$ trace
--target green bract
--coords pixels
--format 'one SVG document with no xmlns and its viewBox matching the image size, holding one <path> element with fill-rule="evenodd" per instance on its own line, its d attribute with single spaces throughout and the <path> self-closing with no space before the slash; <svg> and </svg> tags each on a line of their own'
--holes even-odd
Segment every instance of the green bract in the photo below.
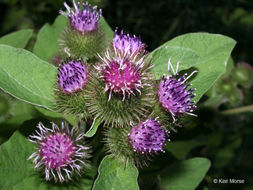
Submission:
<svg viewBox="0 0 253 190">
<path fill-rule="evenodd" d="M 108 39 L 103 29 L 103 28 L 100 27 L 94 31 L 82 34 L 71 27 L 67 26 L 63 31 L 61 35 L 59 43 L 60 51 L 62 56 L 77 58 L 80 58 L 84 60 L 90 59 L 95 62 L 98 53 L 102 53 L 105 49 L 109 43 L 108 44 Z"/>
</svg>

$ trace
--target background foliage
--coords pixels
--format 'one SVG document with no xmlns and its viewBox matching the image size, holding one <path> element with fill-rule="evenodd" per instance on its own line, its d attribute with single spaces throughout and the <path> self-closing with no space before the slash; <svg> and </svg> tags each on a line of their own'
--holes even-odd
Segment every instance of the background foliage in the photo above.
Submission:
<svg viewBox="0 0 253 190">
<path fill-rule="evenodd" d="M 196 112 L 198 118 L 186 118 L 182 123 L 183 128 L 179 128 L 177 133 L 173 133 L 172 142 L 167 144 L 166 148 L 168 152 L 154 160 L 151 167 L 139 171 L 139 179 L 140 189 L 168 189 L 183 190 L 182 184 L 189 189 L 241 189 L 246 190 L 253 189 L 252 138 L 252 128 L 253 120 L 251 111 L 234 114 L 225 112 L 234 108 L 252 104 L 253 100 L 252 87 L 248 89 L 238 85 L 227 93 L 235 95 L 231 97 L 225 93 L 216 90 L 220 84 L 225 84 L 221 78 L 214 86 L 200 101 Z M 104 17 L 112 28 L 118 27 L 127 31 L 141 36 L 143 41 L 147 44 L 150 51 L 176 36 L 191 32 L 197 32 L 201 31 L 224 34 L 236 40 L 237 44 L 227 67 L 222 67 L 227 73 L 223 77 L 231 79 L 231 73 L 233 72 L 234 62 L 243 61 L 253 64 L 252 48 L 253 42 L 253 5 L 251 1 L 235 0 L 209 1 L 205 0 L 189 1 L 184 0 L 174 1 L 134 1 L 111 1 L 95 1 L 90 3 L 98 4 L 103 7 Z M 6 37 L 0 39 L 0 43 L 23 48 L 34 52 L 39 58 L 35 58 L 30 62 L 37 61 L 50 60 L 51 56 L 41 49 L 53 51 L 55 47 L 42 40 L 40 45 L 39 39 L 48 33 L 57 35 L 59 28 L 64 21 L 59 18 L 54 22 L 59 9 L 63 8 L 63 1 L 59 0 L 52 1 L 48 0 L 43 1 L 29 0 L 1 0 L 0 5 L 1 12 L 0 25 L 0 36 L 19 29 L 26 29 L 20 31 L 18 35 L 13 33 L 9 38 L 15 40 L 11 41 Z M 17 128 L 22 132 L 15 132 L 11 138 L 15 139 L 15 143 L 26 142 L 21 133 L 26 135 L 31 133 L 31 129 L 40 121 L 47 123 L 51 120 L 57 122 L 61 120 L 62 115 L 46 111 L 15 99 L 1 92 L 0 121 L 0 143 L 6 142 Z M 0 149 L 0 155 L 9 152 L 9 156 L 0 160 L 0 181 L 5 180 L 4 186 L 13 189 L 28 189 L 30 185 L 41 184 L 29 163 L 19 163 L 14 156 L 21 150 L 11 149 L 13 141 L 7 141 Z M 93 154 L 97 155 L 91 160 L 95 168 L 88 174 L 90 181 L 83 181 L 77 188 L 89 189 L 96 174 L 97 169 L 104 155 L 104 151 L 98 141 L 102 140 L 100 130 L 91 142 L 94 148 Z M 186 48 L 190 46 L 192 51 L 185 53 L 183 48 L 184 55 L 191 57 L 192 61 L 191 66 L 196 62 L 205 62 L 206 55 L 196 49 L 190 45 L 185 44 L 181 46 Z M 122 177 L 121 167 L 116 174 L 107 175 L 106 181 L 115 180 L 115 176 L 123 179 L 138 175 L 134 167 Z M 215 178 L 227 179 L 232 178 L 245 180 L 245 184 L 215 184 L 211 181 Z M 0 45 L 0 59 L 10 59 L 15 62 L 15 56 L 2 57 L 4 51 L 9 50 L 4 45 Z M 41 96 L 40 89 L 46 86 L 36 86 L 29 83 L 25 89 L 30 89 Z M 40 104 L 51 105 L 47 101 L 35 96 L 33 104 Z M 180 42 L 180 36 L 168 44 L 169 48 L 173 54 L 173 47 Z M 106 170 L 108 159 L 106 156 L 99 168 L 100 172 Z M 27 154 L 31 150 L 30 143 L 21 143 Z M 23 175 L 14 176 L 10 182 L 7 175 L 12 175 L 18 170 Z M 93 188 L 101 190 L 101 181 L 97 179 Z M 18 99 L 25 99 L 29 91 L 24 94 L 18 92 L 16 96 L 24 95 Z M 39 187 L 39 189 L 45 189 L 58 188 L 50 185 Z M 128 185 L 132 189 L 138 189 L 135 182 Z M 25 49 L 23 53 L 17 52 L 17 56 L 29 54 Z M 163 53 L 161 49 L 152 56 L 158 56 Z M 12 87 L 8 85 L 9 90 L 16 89 L 14 80 Z M 52 65 L 52 72 L 49 76 L 54 76 L 55 69 Z M 26 61 L 20 66 L 23 68 L 28 66 Z M 194 157 L 206 157 L 211 161 L 211 167 L 207 159 Z M 117 161 L 111 161 L 112 169 Z M 7 64 L 5 69 L 13 70 Z M 32 176 L 25 176 L 29 170 Z M 69 122 L 74 122 L 72 118 L 67 118 Z M 25 170 L 20 169 L 20 165 L 24 166 Z M 120 184 L 115 184 L 119 187 L 125 187 Z M 181 57 L 183 63 L 183 58 L 180 54 L 175 56 Z M 220 52 L 213 52 L 215 56 Z M 95 129 L 98 125 L 94 121 Z M 5 166 L 12 166 L 13 170 Z M 11 74 L 16 77 L 16 72 Z M 16 184 L 13 188 L 10 184 Z M 8 163 L 3 164 L 7 159 Z M 38 39 L 34 47 L 36 38 Z M 214 42 L 210 39 L 210 44 Z M 19 154 L 24 155 L 23 151 Z M 204 180 L 200 182 L 204 176 Z"/>
</svg>

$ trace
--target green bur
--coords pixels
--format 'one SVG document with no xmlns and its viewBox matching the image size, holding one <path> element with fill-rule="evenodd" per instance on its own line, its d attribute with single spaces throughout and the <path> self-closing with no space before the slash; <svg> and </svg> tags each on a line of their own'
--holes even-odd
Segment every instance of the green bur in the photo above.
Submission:
<svg viewBox="0 0 253 190">
<path fill-rule="evenodd" d="M 134 166 L 140 167 L 147 166 L 149 163 L 150 159 L 153 155 L 145 154 L 138 154 L 140 153 L 134 151 L 132 146 L 129 141 L 129 137 L 128 135 L 131 129 L 131 127 L 126 126 L 123 128 L 106 128 L 105 132 L 104 133 L 105 137 L 104 139 L 106 147 L 107 153 L 109 153 L 111 157 L 116 158 L 120 163 L 124 163 L 125 165 L 130 164 L 131 166 L 136 165 Z"/>
<path fill-rule="evenodd" d="M 81 60 L 75 61 L 69 59 L 65 61 L 65 62 L 58 70 L 58 81 L 56 87 L 55 94 L 55 98 L 56 108 L 57 108 L 59 112 L 63 112 L 66 114 L 72 114 L 86 119 L 89 115 L 86 107 L 84 98 L 86 91 L 86 87 L 87 83 L 89 80 L 87 76 L 87 74 L 90 70 L 86 63 L 85 64 L 80 61 Z"/>
<path fill-rule="evenodd" d="M 71 57 L 75 59 L 89 60 L 89 62 L 95 62 L 97 59 L 97 54 L 101 54 L 106 48 L 109 44 L 109 41 L 102 27 L 99 26 L 96 30 L 90 32 L 82 33 L 72 28 L 71 26 L 67 26 L 63 31 L 60 38 L 59 43 L 60 52 L 63 56 L 67 57 Z"/>
<path fill-rule="evenodd" d="M 105 126 L 116 127 L 123 127 L 130 126 L 130 122 L 137 123 L 142 118 L 146 118 L 150 114 L 150 110 L 154 102 L 154 93 L 152 87 L 146 86 L 141 89 L 141 94 L 132 95 L 128 97 L 123 101 L 122 95 L 112 93 L 112 97 L 109 101 L 109 93 L 104 90 L 105 86 L 104 82 L 100 80 L 98 75 L 94 71 L 90 73 L 90 80 L 87 84 L 86 88 L 87 92 L 85 95 L 84 99 L 86 103 L 87 108 L 90 114 L 94 117 L 99 119 L 103 122 Z M 146 79 L 145 83 L 153 84 L 150 79 Z"/>
<path fill-rule="evenodd" d="M 66 114 L 72 114 L 78 116 L 78 117 L 87 119 L 89 116 L 89 115 L 84 99 L 84 95 L 86 92 L 85 90 L 71 94 L 65 94 L 60 91 L 61 90 L 56 90 L 55 95 L 56 93 L 56 106 L 59 112 L 62 112 Z"/>
</svg>

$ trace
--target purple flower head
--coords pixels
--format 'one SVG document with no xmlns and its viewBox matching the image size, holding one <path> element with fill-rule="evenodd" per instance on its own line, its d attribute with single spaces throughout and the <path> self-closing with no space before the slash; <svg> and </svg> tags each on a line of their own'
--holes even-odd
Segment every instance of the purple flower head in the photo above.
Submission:
<svg viewBox="0 0 253 190">
<path fill-rule="evenodd" d="M 146 153 L 156 153 L 160 151 L 164 152 L 163 147 L 168 139 L 167 138 L 166 130 L 162 129 L 162 126 L 157 119 L 148 118 L 145 122 L 140 122 L 137 126 L 133 126 L 129 134 L 129 140 L 134 150 L 143 154 Z"/>
<path fill-rule="evenodd" d="M 47 128 L 41 123 L 38 124 L 39 131 L 36 130 L 36 135 L 29 135 L 29 141 L 38 145 L 38 150 L 31 155 L 28 159 L 34 159 L 33 162 L 35 165 L 35 169 L 44 169 L 45 173 L 45 178 L 48 182 L 52 176 L 57 183 L 58 179 L 61 182 L 71 180 L 72 173 L 76 171 L 78 174 L 82 168 L 87 164 L 83 161 L 88 155 L 88 150 L 89 148 L 77 143 L 83 138 L 83 134 L 79 134 L 75 139 L 74 136 L 74 128 L 70 131 L 68 127 L 67 123 L 62 122 L 61 130 L 56 124 L 52 123 L 52 129 Z"/>
<path fill-rule="evenodd" d="M 123 60 L 125 61 L 121 65 L 116 62 L 117 61 L 112 61 L 109 65 L 104 68 L 103 73 L 106 86 L 106 91 L 109 90 L 114 92 L 115 93 L 129 93 L 129 94 L 134 91 L 132 90 L 138 89 L 138 85 L 141 83 L 140 78 L 140 74 L 136 67 L 132 66 L 131 65 L 127 60 Z"/>
<path fill-rule="evenodd" d="M 143 84 L 141 80 L 145 78 L 144 75 L 146 74 L 143 70 L 143 68 L 147 67 L 148 63 L 145 62 L 145 56 L 137 58 L 137 55 L 133 53 L 128 55 L 122 55 L 119 50 L 114 48 L 114 52 L 110 53 L 108 48 L 104 57 L 99 56 L 102 63 L 100 63 L 95 67 L 101 74 L 102 72 L 102 77 L 105 83 L 105 91 L 109 91 L 109 101 L 111 98 L 112 93 L 119 94 L 123 95 L 123 101 L 125 100 L 125 96 L 128 95 L 128 98 L 132 93 L 134 96 L 136 91 L 141 93 L 140 89 L 150 84 Z M 147 71 L 152 67 L 148 67 L 150 68 L 144 69 Z"/>
<path fill-rule="evenodd" d="M 61 10 L 60 9 L 60 14 L 61 14 L 69 18 L 70 24 L 73 28 L 82 33 L 89 32 L 96 30 L 98 28 L 99 20 L 102 14 L 102 10 L 100 8 L 98 11 L 97 6 L 92 7 L 92 6 L 88 4 L 88 2 L 80 4 L 82 3 L 78 2 L 76 5 L 75 0 L 73 0 L 74 11 L 68 6 L 66 2 L 64 2 L 64 6 L 65 6 L 68 12 L 66 13 Z"/>
<path fill-rule="evenodd" d="M 131 36 L 122 30 L 119 35 L 116 27 L 116 29 L 114 34 L 113 43 L 114 47 L 115 47 L 123 52 L 129 52 L 131 53 L 143 51 L 145 48 L 145 46 L 141 41 L 140 37 L 134 36 L 136 35 Z"/>
<path fill-rule="evenodd" d="M 81 91 L 87 82 L 87 68 L 82 64 L 81 60 L 76 61 L 70 60 L 72 59 L 67 59 L 65 63 L 60 67 L 58 69 L 58 85 L 60 89 L 62 92 L 67 94 L 69 93 L 73 93 L 79 91 Z"/>
<path fill-rule="evenodd" d="M 178 78 L 177 79 L 178 73 L 178 69 L 179 63 L 178 61 L 177 66 L 176 73 L 174 70 L 169 58 L 169 63 L 168 63 L 172 70 L 174 74 L 173 76 L 169 75 L 165 78 L 163 75 L 163 77 L 158 88 L 158 93 L 159 101 L 164 109 L 172 114 L 173 119 L 175 122 L 175 116 L 183 114 L 196 115 L 191 113 L 196 107 L 191 101 L 194 96 L 196 95 L 192 93 L 197 89 L 186 89 L 192 84 L 186 84 L 188 79 L 195 73 L 198 71 L 193 71 L 186 79 L 187 73 L 186 73 L 182 76 Z"/>
</svg>

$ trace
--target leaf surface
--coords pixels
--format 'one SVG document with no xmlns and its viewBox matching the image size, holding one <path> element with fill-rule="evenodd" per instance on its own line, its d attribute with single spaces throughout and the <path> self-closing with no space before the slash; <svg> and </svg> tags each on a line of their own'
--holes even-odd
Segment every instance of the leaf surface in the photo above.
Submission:
<svg viewBox="0 0 253 190">
<path fill-rule="evenodd" d="M 189 33 L 191 34 L 186 34 L 176 37 L 154 50 L 151 54 L 153 54 L 163 48 L 169 47 L 181 49 L 182 48 L 189 50 L 195 53 L 199 58 L 198 62 L 194 66 L 198 71 L 198 73 L 192 77 L 192 87 L 198 89 L 195 91 L 196 95 L 194 99 L 197 103 L 202 96 L 215 82 L 226 70 L 226 66 L 232 50 L 234 47 L 236 42 L 232 39 L 228 37 L 222 35 L 205 33 Z M 165 64 L 163 60 L 166 60 L 164 57 L 159 64 Z M 168 59 L 173 55 L 164 55 Z M 180 67 L 184 67 L 184 63 L 180 64 Z M 188 62 L 186 58 L 185 62 Z M 175 60 L 176 62 L 181 60 Z M 191 59 L 188 60 L 191 62 Z"/>
<path fill-rule="evenodd" d="M 56 82 L 56 75 L 57 69 L 53 66 L 42 60 L 30 52 L 23 49 L 19 49 L 4 45 L 0 45 L 0 88 L 6 92 L 19 99 L 32 104 L 47 108 L 52 110 L 54 109 L 53 102 L 54 97 L 53 92 L 54 85 Z"/>
<path fill-rule="evenodd" d="M 59 15 L 55 20 L 56 21 L 52 24 L 54 25 L 45 24 L 40 30 L 37 37 L 37 40 L 34 47 L 33 52 L 39 57 L 44 60 L 51 62 L 54 55 L 56 55 L 58 52 L 58 44 L 59 36 L 67 24 L 67 19 L 63 15 Z"/>
<path fill-rule="evenodd" d="M 90 137 L 94 136 L 98 128 L 98 127 L 101 123 L 101 122 L 98 118 L 94 118 L 92 125 L 88 131 L 84 134 L 86 137 Z"/>
<path fill-rule="evenodd" d="M 132 167 L 128 165 L 125 167 L 124 163 L 119 164 L 119 160 L 111 158 L 107 155 L 102 161 L 99 167 L 98 171 L 99 173 L 93 187 L 93 190 L 116 190 L 120 189 L 129 190 L 137 190 L 139 189 L 137 181 L 138 173 L 138 171 L 136 167 L 132 166 Z"/>
<path fill-rule="evenodd" d="M 177 162 L 173 164 L 169 167 L 164 169 L 161 173 L 160 176 L 161 178 L 160 185 L 162 189 L 177 190 L 192 190 L 196 189 L 199 184 L 203 179 L 210 166 L 211 165 L 209 160 L 205 158 L 193 158 L 191 159 Z"/>
<path fill-rule="evenodd" d="M 1 37 L 0 40 L 0 44 L 3 44 L 11 46 L 18 48 L 25 48 L 25 47 L 30 39 L 33 33 L 33 30 L 31 29 L 24 29 L 22 30 L 16 31 Z"/>
<path fill-rule="evenodd" d="M 62 15 L 59 15 L 55 20 L 55 21 L 52 25 L 46 24 L 40 29 L 35 46 L 33 51 L 36 55 L 42 59 L 47 61 L 52 62 L 52 58 L 58 53 L 59 49 L 58 44 L 60 35 L 65 27 L 66 27 L 68 23 L 68 19 Z M 101 17 L 100 22 L 100 23 L 106 34 L 110 40 L 113 38 L 113 32 L 103 17 Z"/>
</svg>

